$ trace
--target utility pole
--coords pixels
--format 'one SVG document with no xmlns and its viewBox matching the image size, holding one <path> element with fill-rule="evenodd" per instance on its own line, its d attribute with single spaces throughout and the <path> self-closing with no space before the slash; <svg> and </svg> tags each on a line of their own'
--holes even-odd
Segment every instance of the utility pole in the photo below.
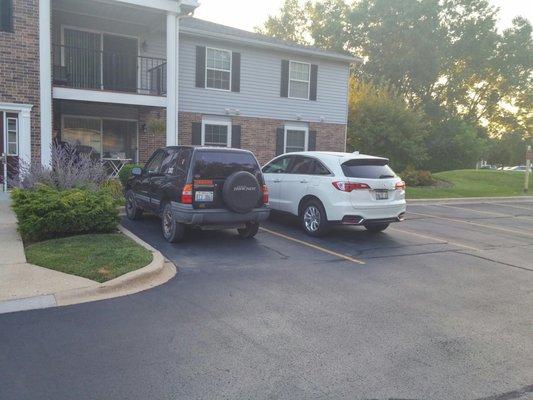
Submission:
<svg viewBox="0 0 533 400">
<path fill-rule="evenodd" d="M 530 144 L 529 146 L 528 144 L 526 155 L 526 167 L 524 185 L 524 192 L 526 193 L 528 192 L 529 180 L 529 175 L 531 168 L 531 161 L 533 158 L 533 151 Z"/>
</svg>

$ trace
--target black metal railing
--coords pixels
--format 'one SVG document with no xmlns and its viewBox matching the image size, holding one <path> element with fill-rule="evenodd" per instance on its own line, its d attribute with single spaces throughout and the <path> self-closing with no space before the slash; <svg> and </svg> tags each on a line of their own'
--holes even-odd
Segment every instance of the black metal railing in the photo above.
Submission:
<svg viewBox="0 0 533 400">
<path fill-rule="evenodd" d="M 53 58 L 54 62 L 53 70 L 54 85 L 75 88 L 117 91 L 162 96 L 166 95 L 166 81 L 167 77 L 166 68 L 167 64 L 166 59 L 141 56 L 123 53 L 104 51 L 100 50 L 59 45 L 53 45 Z"/>
</svg>

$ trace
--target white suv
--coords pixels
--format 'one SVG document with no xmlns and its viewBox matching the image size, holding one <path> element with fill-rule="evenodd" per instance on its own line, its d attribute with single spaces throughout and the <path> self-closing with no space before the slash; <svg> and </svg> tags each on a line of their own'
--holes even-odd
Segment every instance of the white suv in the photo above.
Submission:
<svg viewBox="0 0 533 400">
<path fill-rule="evenodd" d="M 334 223 L 365 226 L 371 232 L 382 232 L 392 222 L 402 221 L 406 210 L 405 191 L 405 184 L 388 165 L 388 159 L 355 153 L 327 152 L 313 151 L 309 152 L 287 153 L 275 158 L 263 167 L 263 173 L 269 192 L 269 200 L 271 209 L 293 214 L 300 217 L 303 229 L 310 235 L 319 236 L 325 233 L 330 225 Z"/>
</svg>

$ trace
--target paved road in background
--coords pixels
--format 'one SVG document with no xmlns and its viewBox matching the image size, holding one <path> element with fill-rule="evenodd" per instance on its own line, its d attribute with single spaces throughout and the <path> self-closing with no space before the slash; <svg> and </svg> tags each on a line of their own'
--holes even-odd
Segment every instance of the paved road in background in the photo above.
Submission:
<svg viewBox="0 0 533 400">
<path fill-rule="evenodd" d="M 334 399 L 533 399 L 533 202 L 515 201 L 508 203 L 484 203 L 408 206 L 408 221 L 393 226 L 383 234 L 371 235 L 356 227 L 338 227 L 327 238 L 311 239 L 300 232 L 297 222 L 284 216 L 274 216 L 253 241 L 240 241 L 234 232 L 194 232 L 187 242 L 177 245 L 166 244 L 161 238 L 158 220 L 149 216 L 138 222 L 124 221 L 124 225 L 159 250 L 179 266 L 178 276 L 163 286 L 128 297 L 68 307 L 0 315 L 0 399 Z"/>
</svg>

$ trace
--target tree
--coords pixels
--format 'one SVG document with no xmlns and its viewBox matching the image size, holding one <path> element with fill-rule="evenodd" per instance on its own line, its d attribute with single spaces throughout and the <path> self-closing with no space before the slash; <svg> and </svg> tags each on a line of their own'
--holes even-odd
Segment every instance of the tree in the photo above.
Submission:
<svg viewBox="0 0 533 400">
<path fill-rule="evenodd" d="M 308 44 L 308 40 L 306 40 L 305 35 L 307 27 L 307 18 L 303 10 L 300 6 L 298 0 L 286 0 L 280 11 L 279 16 L 269 16 L 263 27 L 256 27 L 256 31 L 263 34 L 277 38 L 291 41 L 302 44 Z"/>
<path fill-rule="evenodd" d="M 350 82 L 350 92 L 348 134 L 348 145 L 354 149 L 362 152 L 385 156 L 389 158 L 393 167 L 398 171 L 402 171 L 410 164 L 419 167 L 427 158 L 425 143 L 427 132 L 426 125 L 420 112 L 410 109 L 400 95 L 389 86 L 377 85 L 352 78 Z"/>
</svg>

